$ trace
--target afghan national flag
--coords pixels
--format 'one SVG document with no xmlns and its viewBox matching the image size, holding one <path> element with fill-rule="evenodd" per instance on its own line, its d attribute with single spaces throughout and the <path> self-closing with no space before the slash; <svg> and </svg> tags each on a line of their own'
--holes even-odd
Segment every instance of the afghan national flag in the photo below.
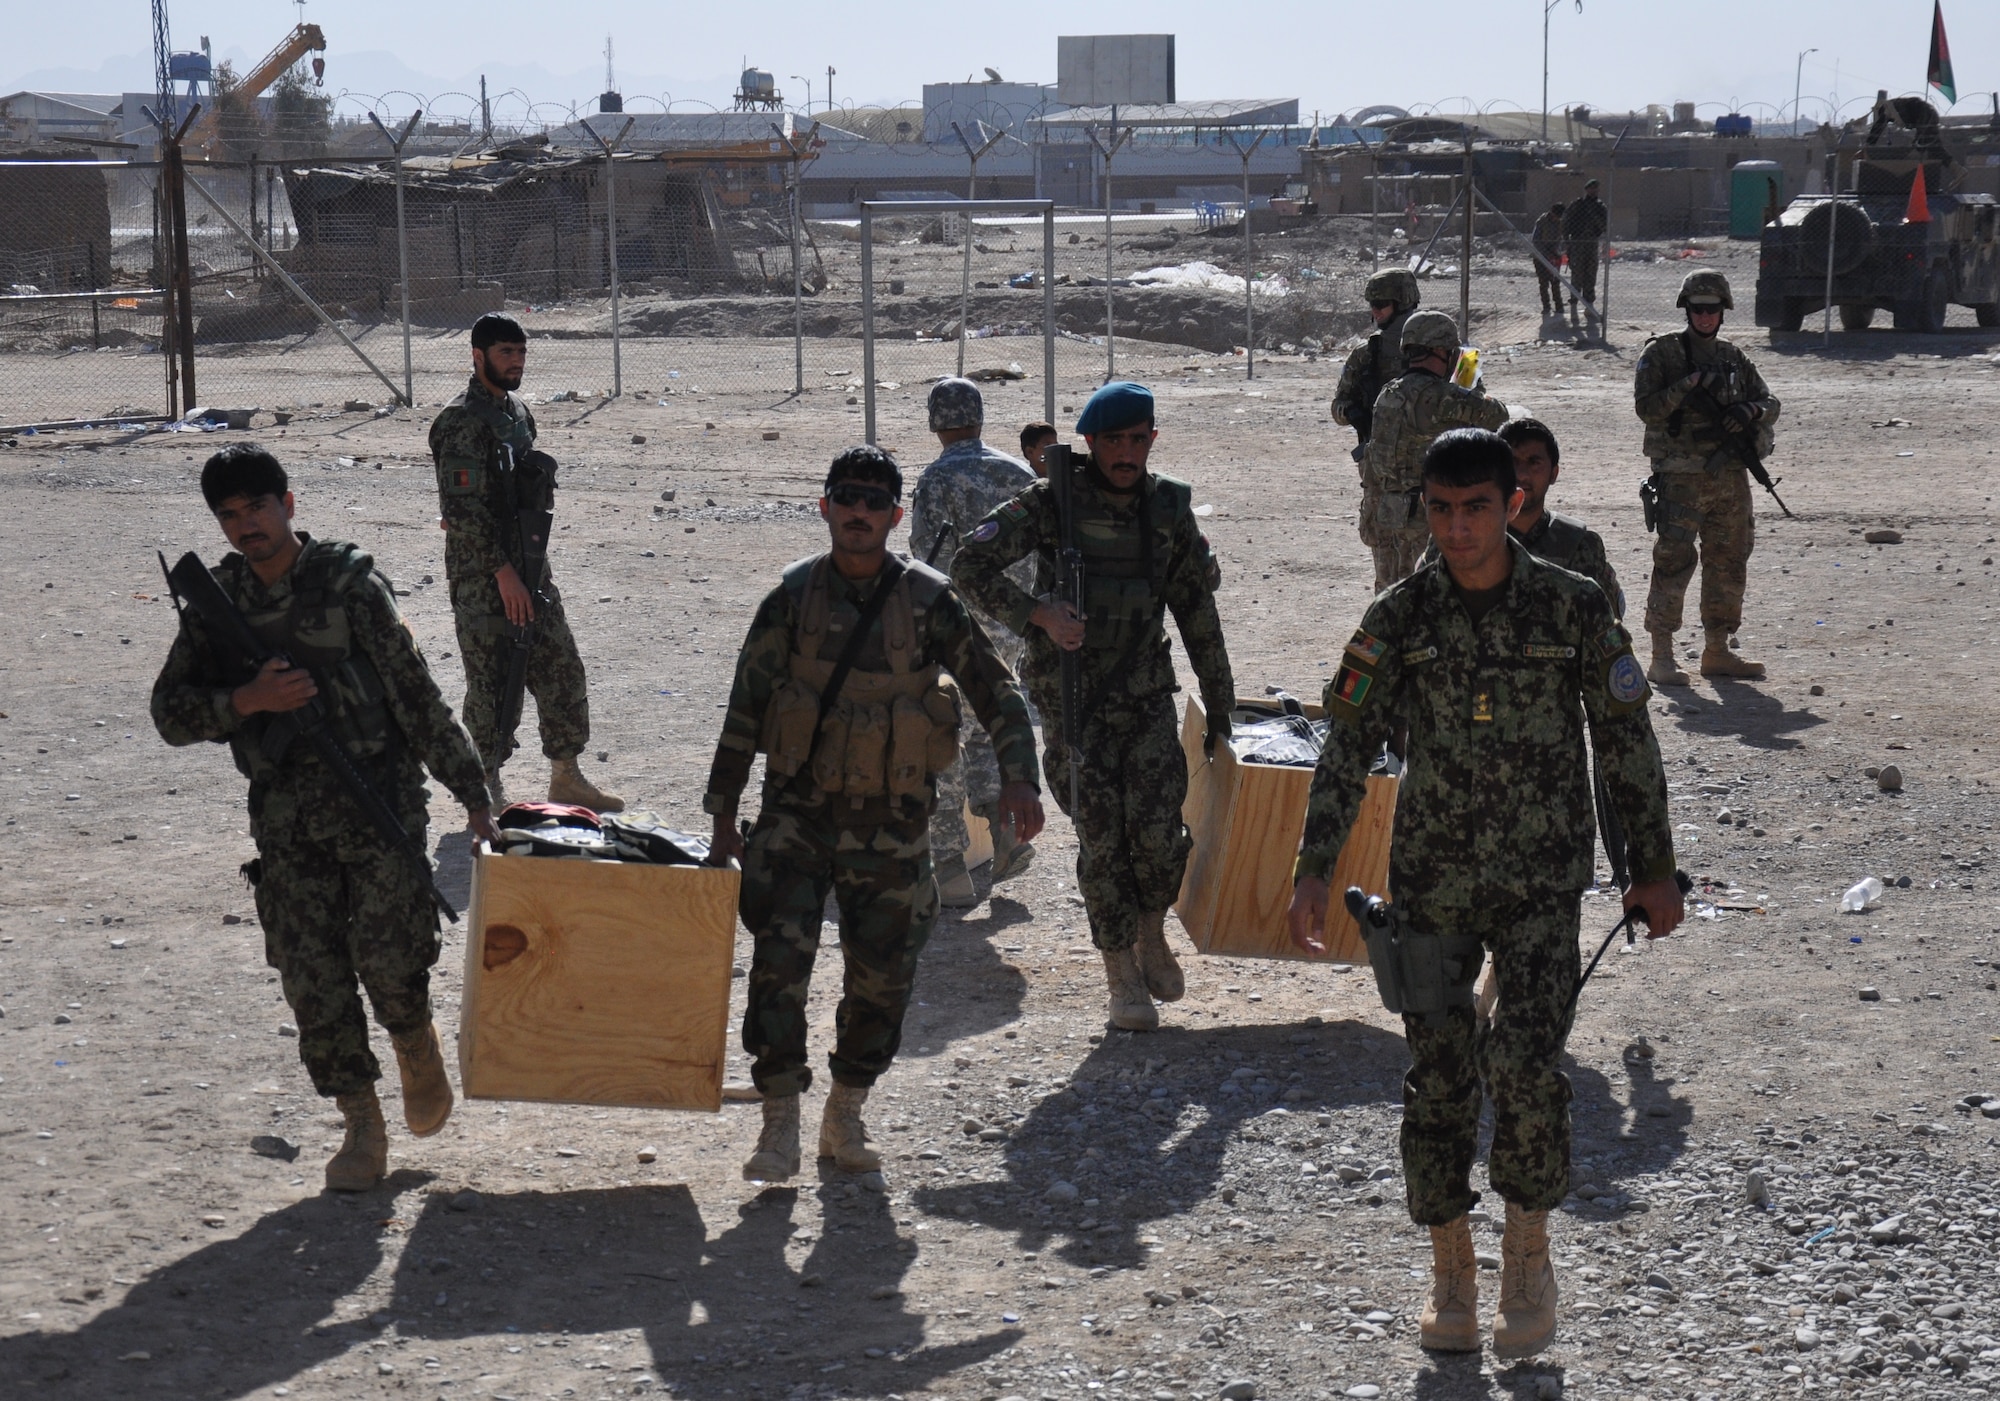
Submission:
<svg viewBox="0 0 2000 1401">
<path fill-rule="evenodd" d="M 1927 86 L 1938 89 L 1949 103 L 1956 104 L 1956 89 L 1941 7 L 1941 0 L 1934 0 L 1934 13 L 1927 72 Z"/>
</svg>

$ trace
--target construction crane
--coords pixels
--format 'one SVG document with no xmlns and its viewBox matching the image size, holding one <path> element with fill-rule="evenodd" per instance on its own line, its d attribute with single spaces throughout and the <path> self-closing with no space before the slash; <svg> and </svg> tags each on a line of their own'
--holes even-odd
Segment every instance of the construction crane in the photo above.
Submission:
<svg viewBox="0 0 2000 1401">
<path fill-rule="evenodd" d="M 308 53 L 323 53 L 327 45 L 323 33 L 317 24 L 301 23 L 254 68 L 239 81 L 232 93 L 250 103 L 269 88 L 289 69 Z M 188 138 L 188 143 L 205 152 L 216 138 L 218 112 L 212 107 L 203 113 Z M 315 86 L 323 85 L 324 58 L 315 57 L 312 62 Z M 163 0 L 154 0 L 157 32 L 163 32 L 164 20 Z"/>
</svg>

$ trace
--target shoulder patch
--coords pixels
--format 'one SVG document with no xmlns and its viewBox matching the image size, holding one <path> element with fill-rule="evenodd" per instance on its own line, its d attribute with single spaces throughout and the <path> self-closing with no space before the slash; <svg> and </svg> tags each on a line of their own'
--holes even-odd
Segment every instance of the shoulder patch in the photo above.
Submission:
<svg viewBox="0 0 2000 1401">
<path fill-rule="evenodd" d="M 1379 664 L 1388 651 L 1388 643 L 1358 628 L 1344 650 L 1363 664 L 1371 666 Z"/>
<path fill-rule="evenodd" d="M 1631 648 L 1631 637 L 1621 625 L 1615 623 L 1598 637 L 1596 644 L 1599 650 L 1607 659 L 1616 656 L 1622 652 L 1629 652 Z"/>
<path fill-rule="evenodd" d="M 980 523 L 970 534 L 967 538 L 971 543 L 980 543 L 992 540 L 1000 534 L 1000 524 L 997 520 L 989 519 Z"/>
<path fill-rule="evenodd" d="M 1402 655 L 1402 662 L 1405 667 L 1419 666 L 1434 660 L 1439 656 L 1439 649 L 1434 644 L 1422 648 L 1405 651 Z"/>
<path fill-rule="evenodd" d="M 1613 699 L 1621 704 L 1630 705 L 1642 700 L 1649 694 L 1645 675 L 1636 658 L 1627 651 L 1611 664 L 1607 680 L 1608 689 Z"/>
<path fill-rule="evenodd" d="M 1332 701 L 1352 707 L 1357 711 L 1362 707 L 1372 686 L 1373 678 L 1366 673 L 1343 663 L 1337 672 L 1329 690 Z"/>
<path fill-rule="evenodd" d="M 1524 648 L 1524 655 L 1531 659 L 1572 659 L 1578 654 L 1576 648 L 1564 645 L 1528 643 Z"/>
<path fill-rule="evenodd" d="M 1010 519 L 1017 521 L 1027 519 L 1030 513 L 1026 505 L 1017 498 L 1009 500 L 999 508 L 999 512 Z"/>
</svg>

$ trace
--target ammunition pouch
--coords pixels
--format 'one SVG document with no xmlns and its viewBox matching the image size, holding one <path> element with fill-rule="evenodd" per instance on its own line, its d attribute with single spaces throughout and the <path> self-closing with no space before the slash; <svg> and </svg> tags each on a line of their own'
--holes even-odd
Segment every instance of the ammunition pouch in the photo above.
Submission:
<svg viewBox="0 0 2000 1401">
<path fill-rule="evenodd" d="M 1423 934 L 1411 929 L 1408 914 L 1396 905 L 1382 906 L 1383 922 L 1378 925 L 1370 917 L 1360 920 L 1384 1008 L 1392 1013 L 1422 1019 L 1427 1025 L 1442 1026 L 1453 1008 L 1473 1008 L 1475 987 L 1485 957 L 1481 940 L 1468 936 Z"/>
<path fill-rule="evenodd" d="M 1377 501 L 1374 510 L 1376 525 L 1383 530 L 1400 531 L 1410 528 L 1412 519 L 1423 520 L 1422 489 L 1384 493 Z"/>
</svg>

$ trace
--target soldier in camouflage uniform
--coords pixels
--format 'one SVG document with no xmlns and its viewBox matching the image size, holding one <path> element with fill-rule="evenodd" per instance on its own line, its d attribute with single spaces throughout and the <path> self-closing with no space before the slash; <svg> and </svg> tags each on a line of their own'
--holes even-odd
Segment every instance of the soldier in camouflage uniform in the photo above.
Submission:
<svg viewBox="0 0 2000 1401">
<path fill-rule="evenodd" d="M 1532 247 L 1538 256 L 1535 265 L 1543 318 L 1561 314 L 1563 303 L 1562 284 L 1559 271 L 1563 257 L 1562 219 L 1565 211 L 1563 202 L 1556 202 L 1534 223 L 1530 236 Z"/>
<path fill-rule="evenodd" d="M 1069 811 L 1078 839 L 1077 879 L 1106 969 L 1112 1024 L 1131 1031 L 1159 1025 L 1152 999 L 1177 1000 L 1185 984 L 1164 935 L 1165 912 L 1177 898 L 1191 842 L 1180 815 L 1188 777 L 1171 695 L 1178 689 L 1164 619 L 1173 613 L 1209 717 L 1208 744 L 1226 741 L 1235 692 L 1213 593 L 1218 576 L 1207 542 L 1195 525 L 1189 484 L 1147 470 L 1155 432 L 1152 394 L 1138 385 L 1113 382 L 1094 394 L 1076 425 L 1092 452 L 1074 478 L 1075 532 L 1086 580 L 1083 617 L 1051 599 L 1061 530 L 1050 482 L 1040 481 L 987 517 L 962 543 L 952 577 L 976 604 L 1028 638 L 1023 678 L 1043 720 L 1046 766 L 1055 795 L 1068 812 L 1068 725 L 1078 726 L 1080 811 Z M 1082 717 L 1065 715 L 1061 698 L 1059 648 L 1080 652 Z M 1033 594 L 1016 583 L 1010 566 L 1032 555 L 1039 571 Z"/>
<path fill-rule="evenodd" d="M 1384 386 L 1402 370 L 1401 340 L 1404 324 L 1421 303 L 1417 278 L 1405 268 L 1379 270 L 1369 278 L 1364 290 L 1375 329 L 1346 359 L 1332 402 L 1332 417 L 1337 424 L 1354 427 L 1358 439 L 1351 456 L 1359 463 L 1371 436 L 1375 404 Z"/>
<path fill-rule="evenodd" d="M 1409 318 L 1402 330 L 1403 373 L 1384 388 L 1374 408 L 1374 430 L 1361 463 L 1362 495 L 1359 517 L 1359 536 L 1373 553 L 1377 594 L 1415 569 L 1430 536 L 1421 501 L 1421 469 L 1426 450 L 1439 434 L 1462 425 L 1496 430 L 1507 418 L 1506 406 L 1478 389 L 1463 389 L 1451 380 L 1460 353 L 1457 323 L 1446 313 L 1425 310 Z"/>
<path fill-rule="evenodd" d="M 1725 312 L 1734 306 L 1724 274 L 1703 269 L 1684 277 L 1677 305 L 1686 311 L 1687 329 L 1648 341 L 1635 369 L 1635 410 L 1646 426 L 1643 447 L 1655 474 L 1660 513 L 1644 624 L 1653 641 L 1649 678 L 1657 685 L 1687 685 L 1689 679 L 1674 658 L 1674 636 L 1682 623 L 1685 594 L 1696 567 L 1698 541 L 1701 572 L 1700 619 L 1705 641 L 1698 668 L 1704 676 L 1763 679 L 1764 666 L 1735 654 L 1731 643 L 1742 622 L 1743 601 L 1755 531 L 1749 473 L 1729 437 L 1748 434 L 1760 458 L 1770 453 L 1780 405 L 1741 348 L 1719 336 Z"/>
<path fill-rule="evenodd" d="M 1561 220 L 1572 288 L 1569 312 L 1571 323 L 1580 325 L 1587 332 L 1598 319 L 1595 306 L 1601 245 L 1609 223 L 1608 209 L 1598 194 L 1600 183 L 1594 178 L 1586 181 L 1583 194 L 1569 203 Z M 1580 294 L 1583 303 L 1582 317 L 1579 323 L 1577 298 Z"/>
<path fill-rule="evenodd" d="M 911 495 L 910 538 L 912 554 L 948 576 L 960 536 L 971 531 L 986 515 L 1032 483 L 1037 475 L 1024 463 L 982 443 L 983 400 L 976 384 L 963 378 L 946 378 L 933 387 L 928 398 L 928 422 L 944 451 L 922 472 Z M 990 876 L 994 885 L 1026 871 L 1034 850 L 998 821 L 999 768 L 984 728 L 968 715 L 960 733 L 960 758 L 938 778 L 938 800 L 931 827 L 931 843 L 941 901 L 947 908 L 971 908 L 979 899 L 963 859 L 971 840 L 963 817 L 967 805 L 990 826 L 995 847 Z M 975 607 L 972 612 L 1010 672 L 1018 670 L 1023 644 L 1019 637 Z M 1032 585 L 1032 565 L 1023 563 L 1013 577 L 1024 587 Z"/>
<path fill-rule="evenodd" d="M 1479 1198 L 1469 1185 L 1480 1125 L 1482 1078 L 1495 1108 L 1489 1179 L 1506 1204 L 1502 1288 L 1493 1341 L 1503 1356 L 1537 1351 L 1554 1332 L 1555 1283 L 1547 1252 L 1546 1216 L 1568 1190 L 1570 1085 L 1559 1067 L 1579 964 L 1580 892 L 1592 883 L 1594 830 L 1584 728 L 1587 720 L 1599 768 L 1629 835 L 1635 879 L 1625 904 L 1644 907 L 1654 936 L 1670 934 L 1681 916 L 1662 765 L 1645 704 L 1651 692 L 1600 587 L 1536 559 L 1504 530 L 1518 500 L 1511 449 L 1494 434 L 1468 428 L 1443 435 L 1424 462 L 1426 504 L 1442 557 L 1376 598 L 1350 642 L 1323 699 L 1333 723 L 1312 782 L 1290 920 L 1294 943 L 1318 953 L 1328 904 L 1327 877 L 1358 813 L 1369 768 L 1397 725 L 1407 725 L 1407 766 L 1397 806 L 1389 882 L 1406 939 L 1439 938 L 1453 970 L 1443 1011 L 1404 1017 L 1413 1066 L 1405 1077 L 1402 1153 L 1412 1220 L 1432 1230 L 1435 1285 L 1420 1324 L 1425 1347 L 1477 1350 L 1476 1273 L 1467 1211 Z M 1490 1030 L 1479 1028 L 1471 994 L 1486 949 L 1494 955 L 1502 997 Z"/>
<path fill-rule="evenodd" d="M 375 1085 L 380 1076 L 356 982 L 395 1045 L 409 1130 L 421 1137 L 441 1129 L 453 1104 L 429 1001 L 429 972 L 441 949 L 431 895 L 404 859 L 389 847 L 324 762 L 302 740 L 280 747 L 270 735 L 277 718 L 318 699 L 333 735 L 421 849 L 428 814 L 421 762 L 466 806 L 474 834 L 496 841 L 478 757 L 441 695 L 394 602 L 392 589 L 359 547 L 292 531 L 293 500 L 283 467 L 263 448 L 242 443 L 210 458 L 201 474 L 203 495 L 233 547 L 213 573 L 253 630 L 278 654 L 249 681 L 236 685 L 200 618 L 188 611 L 152 692 L 151 711 L 157 730 L 169 744 L 226 743 L 249 783 L 249 822 L 258 857 L 246 866 L 265 936 L 265 952 L 297 1021 L 299 1051 L 318 1094 L 336 1099 L 346 1125 L 343 1146 L 325 1167 L 330 1190 L 367 1191 L 386 1174 L 388 1140 Z"/>
<path fill-rule="evenodd" d="M 467 389 L 436 416 L 429 433 L 447 539 L 446 568 L 466 682 L 464 720 L 486 763 L 489 786 L 501 802 L 500 770 L 515 745 L 499 712 L 512 647 L 511 628 L 533 625 L 525 688 L 535 698 L 543 750 L 552 765 L 548 800 L 613 812 L 623 810 L 623 800 L 601 790 L 583 776 L 578 760 L 591 735 L 586 677 L 555 583 L 544 562 L 541 586 L 532 596 L 522 579 L 526 564 L 517 521 L 521 509 L 553 511 L 556 463 L 535 450 L 536 420 L 517 391 L 526 363 L 526 334 L 514 319 L 489 312 L 476 322 L 471 335 L 473 374 Z"/>
<path fill-rule="evenodd" d="M 860 1114 L 870 1088 L 896 1055 L 917 964 L 939 908 L 928 841 L 937 777 L 956 755 L 961 694 L 991 734 L 1001 774 L 998 815 L 1028 841 L 1042 828 L 1032 727 L 1018 686 L 947 579 L 920 562 L 891 560 L 885 543 L 901 517 L 901 473 L 888 453 L 862 446 L 835 458 L 819 508 L 831 528 L 832 552 L 796 561 L 760 606 L 744 642 L 703 805 L 714 817 L 714 851 L 743 857 L 741 916 L 755 942 L 742 1037 L 763 1102 L 763 1133 L 742 1174 L 752 1181 L 784 1181 L 799 1169 L 799 1096 L 808 1086 L 806 1000 L 828 892 L 838 900 L 845 977 L 818 1153 L 846 1172 L 872 1171 L 881 1165 Z M 761 812 L 745 843 L 737 828 L 737 806 L 758 752 L 766 756 Z"/>
</svg>

